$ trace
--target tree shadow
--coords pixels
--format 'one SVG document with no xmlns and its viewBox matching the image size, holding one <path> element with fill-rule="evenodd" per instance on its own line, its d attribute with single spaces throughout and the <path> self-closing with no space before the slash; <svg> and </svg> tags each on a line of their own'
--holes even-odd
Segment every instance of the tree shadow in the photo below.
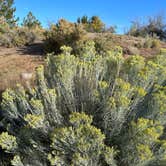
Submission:
<svg viewBox="0 0 166 166">
<path fill-rule="evenodd" d="M 40 56 L 44 55 L 44 43 L 43 42 L 39 42 L 37 43 L 33 43 L 33 44 L 18 48 L 17 51 L 20 52 L 21 55 L 34 55 L 39 56 L 40 54 Z"/>
</svg>

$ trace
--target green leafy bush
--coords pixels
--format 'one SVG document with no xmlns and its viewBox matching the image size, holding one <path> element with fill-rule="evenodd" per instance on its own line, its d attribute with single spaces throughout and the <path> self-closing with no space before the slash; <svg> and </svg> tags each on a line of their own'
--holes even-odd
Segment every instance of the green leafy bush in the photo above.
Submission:
<svg viewBox="0 0 166 166">
<path fill-rule="evenodd" d="M 105 52 L 106 52 L 113 49 L 115 47 L 115 43 L 112 39 L 111 35 L 109 33 L 109 37 L 107 34 L 107 36 L 105 35 L 101 35 L 97 37 L 94 38 L 95 45 L 96 51 L 100 53 Z"/>
<path fill-rule="evenodd" d="M 128 58 L 123 58 L 121 47 L 115 47 L 113 51 L 109 51 L 103 55 L 96 52 L 94 42 L 89 41 L 83 45 L 78 55 L 71 54 L 72 48 L 65 46 L 61 47 L 62 52 L 58 55 L 50 54 L 47 57 L 45 69 L 42 65 L 36 71 L 36 85 L 34 89 L 29 89 L 27 92 L 20 86 L 15 90 L 8 89 L 3 93 L 0 113 L 2 116 L 1 124 L 3 131 L 0 137 L 1 156 L 0 161 L 1 165 L 6 165 L 6 158 L 13 165 L 19 165 L 23 166 L 30 165 L 44 166 L 51 165 L 62 165 L 66 166 L 70 165 L 81 166 L 107 165 L 114 166 L 118 165 L 133 166 L 138 166 L 142 165 L 151 166 L 159 166 L 166 163 L 166 149 L 165 126 L 165 120 L 166 116 L 165 112 L 166 108 L 165 101 L 166 95 L 165 91 L 166 73 L 166 66 L 165 55 L 158 56 L 152 60 L 147 61 L 142 56 L 131 56 Z M 4 131 L 6 135 L 4 142 Z M 6 146 L 9 151 L 6 151 Z"/>
</svg>

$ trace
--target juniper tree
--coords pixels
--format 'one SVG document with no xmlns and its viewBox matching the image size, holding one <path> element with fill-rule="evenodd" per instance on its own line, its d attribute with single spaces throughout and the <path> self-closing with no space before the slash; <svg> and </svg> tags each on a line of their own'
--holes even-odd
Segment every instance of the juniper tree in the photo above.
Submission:
<svg viewBox="0 0 166 166">
<path fill-rule="evenodd" d="M 102 32 L 104 29 L 104 24 L 101 19 L 97 16 L 92 16 L 89 21 L 90 25 L 90 27 L 92 30 L 92 32 Z"/>
</svg>

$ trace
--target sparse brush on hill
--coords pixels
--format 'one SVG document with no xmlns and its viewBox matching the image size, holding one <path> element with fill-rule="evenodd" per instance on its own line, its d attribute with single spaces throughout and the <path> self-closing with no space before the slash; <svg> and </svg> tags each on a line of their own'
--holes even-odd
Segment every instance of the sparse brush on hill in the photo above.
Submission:
<svg viewBox="0 0 166 166">
<path fill-rule="evenodd" d="M 36 38 L 36 35 L 34 31 L 32 30 L 31 32 L 28 28 L 24 27 L 21 27 L 15 26 L 12 28 L 10 27 L 8 23 L 7 24 L 3 17 L 1 17 L 0 20 L 0 44 L 1 46 L 12 47 L 21 46 L 33 43 Z"/>
<path fill-rule="evenodd" d="M 159 49 L 161 47 L 160 42 L 160 40 L 147 37 L 146 39 L 145 37 L 144 48 L 154 48 Z"/>
<path fill-rule="evenodd" d="M 50 54 L 48 55 L 45 68 L 41 65 L 36 71 L 36 87 L 26 92 L 20 85 L 15 91 L 10 89 L 6 90 L 3 94 L 0 113 L 1 117 L 0 125 L 1 129 L 0 140 L 1 153 L 0 164 L 6 166 L 9 162 L 14 166 L 46 166 L 50 165 L 55 166 L 81 166 L 114 166 L 118 165 L 133 166 L 160 166 L 166 164 L 166 145 L 165 130 L 166 107 L 165 103 L 166 95 L 166 89 L 165 85 L 166 79 L 166 64 L 165 55 L 158 56 L 149 62 L 140 56 L 132 56 L 128 58 L 123 58 L 121 47 L 115 47 L 113 51 L 109 51 L 104 55 L 96 53 L 94 42 L 88 41 L 82 48 L 80 54 L 76 55 L 71 54 L 71 48 L 65 46 L 61 47 L 62 53 L 58 55 Z"/>
<path fill-rule="evenodd" d="M 5 17 L 0 17 L 0 44 L 1 46 L 10 47 L 15 47 L 27 45 L 32 44 L 36 39 L 42 40 L 43 38 L 44 31 L 40 25 L 40 24 L 37 19 L 36 21 L 32 14 L 32 18 L 30 17 L 31 15 L 24 19 L 23 27 L 22 25 L 21 27 L 16 25 L 12 26 L 6 21 Z"/>
<path fill-rule="evenodd" d="M 112 50 L 116 45 L 121 46 L 125 55 L 135 55 L 150 56 L 154 56 L 159 53 L 162 46 L 162 41 L 158 40 L 160 39 L 149 37 L 144 38 L 142 37 L 134 37 L 126 35 L 120 35 L 108 33 L 98 34 L 94 34 L 90 33 L 92 34 L 88 34 L 88 37 L 94 41 L 97 52 L 101 53 L 102 52 L 107 52 L 108 50 Z"/>
<path fill-rule="evenodd" d="M 22 46 L 27 44 L 31 44 L 35 39 L 35 33 L 34 33 L 31 31 L 27 31 L 27 29 L 26 28 L 18 27 L 17 24 L 18 19 L 15 19 L 14 12 L 15 14 L 16 8 L 13 7 L 14 1 L 12 0 L 2 0 L 4 1 L 0 1 L 0 45 L 3 46 L 9 47 Z"/>
<path fill-rule="evenodd" d="M 10 47 L 24 46 L 25 45 L 32 44 L 35 40 L 37 36 L 36 36 L 35 32 L 31 31 L 30 32 L 27 28 L 21 27 L 15 27 L 13 28 L 8 28 L 10 29 L 6 28 L 5 31 L 2 27 L 0 34 L 0 44 L 1 46 Z"/>
<path fill-rule="evenodd" d="M 146 24 L 142 24 L 142 23 L 138 21 L 134 21 L 133 20 L 132 25 L 130 29 L 127 34 L 134 36 L 140 36 L 144 37 L 148 36 L 153 37 L 157 37 L 162 40 L 166 40 L 166 27 L 165 16 L 162 14 L 158 14 L 160 15 L 157 15 L 153 17 L 149 17 L 149 18 Z"/>
</svg>

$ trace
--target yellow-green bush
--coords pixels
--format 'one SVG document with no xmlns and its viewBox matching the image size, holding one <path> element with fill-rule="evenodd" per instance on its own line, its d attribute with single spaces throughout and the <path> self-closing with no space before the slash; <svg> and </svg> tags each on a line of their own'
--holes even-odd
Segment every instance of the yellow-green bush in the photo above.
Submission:
<svg viewBox="0 0 166 166">
<path fill-rule="evenodd" d="M 166 55 L 166 49 L 165 48 L 161 48 L 160 51 L 161 56 L 162 54 Z"/>
<path fill-rule="evenodd" d="M 145 40 L 147 41 L 144 42 L 144 48 L 151 48 L 152 46 L 152 40 L 149 38 Z"/>
<path fill-rule="evenodd" d="M 32 29 L 30 29 L 26 27 L 17 27 L 19 26 L 10 27 L 1 17 L 0 19 L 0 44 L 1 46 L 12 47 L 22 46 L 26 45 L 31 44 L 36 40 L 41 40 L 45 37 L 43 37 L 44 31 L 42 28 L 38 27 L 36 27 Z"/>
<path fill-rule="evenodd" d="M 29 31 L 27 28 L 17 27 L 13 27 L 15 28 L 10 29 L 12 28 L 0 32 L 0 45 L 8 47 L 13 47 L 22 46 L 26 45 L 31 44 L 35 41 L 36 37 L 36 35 L 33 31 Z"/>
<path fill-rule="evenodd" d="M 159 49 L 161 47 L 160 40 L 154 39 L 153 38 L 152 45 L 151 47 L 154 48 L 158 48 Z"/>
<path fill-rule="evenodd" d="M 45 48 L 46 52 L 52 52 L 59 53 L 60 51 L 60 47 L 64 45 L 70 46 L 73 47 L 77 44 L 75 43 L 83 38 L 85 34 L 85 30 L 84 32 L 82 25 L 69 22 L 63 19 L 61 19 L 61 21 L 60 19 L 56 25 L 52 24 L 49 29 L 45 32 Z"/>
<path fill-rule="evenodd" d="M 160 40 L 151 38 L 147 38 L 144 43 L 144 48 L 158 48 L 159 49 L 161 47 L 160 42 Z"/>
<path fill-rule="evenodd" d="M 0 114 L 0 126 L 2 131 L 0 135 L 0 164 L 6 166 L 10 161 L 12 165 L 19 165 L 23 166 L 32 165 L 46 166 L 50 165 L 79 166 L 98 166 L 102 165 L 115 166 L 119 165 L 132 166 L 138 166 L 142 165 L 151 166 L 159 166 L 165 162 L 166 150 L 166 143 L 165 132 L 166 106 L 165 102 L 166 96 L 166 65 L 165 55 L 160 55 L 150 61 L 140 56 L 132 56 L 124 58 L 122 52 L 122 48 L 116 47 L 112 50 L 102 54 L 95 50 L 95 43 L 92 41 L 84 42 L 78 54 L 73 55 L 70 47 L 65 46 L 61 47 L 61 53 L 57 55 L 53 54 L 48 54 L 45 67 L 41 66 L 36 70 L 36 84 L 33 89 L 29 88 L 26 92 L 22 87 L 18 86 L 15 90 L 8 89 L 3 93 Z"/>
</svg>

